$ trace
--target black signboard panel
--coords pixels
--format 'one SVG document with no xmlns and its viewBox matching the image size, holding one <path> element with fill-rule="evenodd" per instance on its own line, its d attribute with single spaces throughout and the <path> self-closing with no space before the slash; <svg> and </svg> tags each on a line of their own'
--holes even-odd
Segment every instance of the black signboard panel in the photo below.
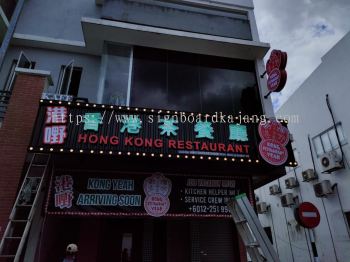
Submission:
<svg viewBox="0 0 350 262">
<path fill-rule="evenodd" d="M 237 116 L 223 115 L 219 113 L 212 115 L 159 110 L 142 108 L 133 108 L 91 104 L 79 102 L 64 102 L 41 100 L 39 111 L 29 150 L 35 152 L 69 153 L 111 155 L 124 155 L 152 157 L 163 157 L 187 159 L 197 159 L 230 161 L 238 163 L 257 164 L 264 163 L 259 154 L 259 143 L 261 139 L 258 133 L 259 117 Z M 286 147 L 288 151 L 288 156 L 283 165 L 296 165 L 289 142 Z"/>
<path fill-rule="evenodd" d="M 89 172 L 65 170 L 58 170 L 52 175 L 49 196 L 47 201 L 46 212 L 51 215 L 100 216 L 123 216 L 184 217 L 221 217 L 226 218 L 230 217 L 226 204 L 228 199 L 243 192 L 249 194 L 251 190 L 249 179 L 236 177 L 199 176 L 153 173 L 155 174 L 140 174 Z"/>
</svg>

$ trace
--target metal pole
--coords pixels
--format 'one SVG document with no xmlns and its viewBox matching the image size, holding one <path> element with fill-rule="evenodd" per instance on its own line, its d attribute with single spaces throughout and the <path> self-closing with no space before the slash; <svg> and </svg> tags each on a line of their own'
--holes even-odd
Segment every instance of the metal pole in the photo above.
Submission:
<svg viewBox="0 0 350 262">
<path fill-rule="evenodd" d="M 10 23 L 2 43 L 0 50 L 0 71 L 1 71 L 3 64 L 5 56 L 10 45 L 10 42 L 12 38 L 15 31 L 16 26 L 21 12 L 23 7 L 24 3 L 25 0 L 18 0 L 14 11 L 11 18 Z"/>
</svg>

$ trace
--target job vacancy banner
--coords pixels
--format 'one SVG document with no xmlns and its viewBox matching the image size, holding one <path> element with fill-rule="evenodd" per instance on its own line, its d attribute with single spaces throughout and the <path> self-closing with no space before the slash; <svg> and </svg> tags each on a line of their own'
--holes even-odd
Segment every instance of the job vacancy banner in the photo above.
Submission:
<svg viewBox="0 0 350 262">
<path fill-rule="evenodd" d="M 245 164 L 259 164 L 261 159 L 258 148 L 260 138 L 258 132 L 258 120 L 251 118 L 241 119 L 237 117 L 224 117 L 220 114 L 214 115 L 205 115 L 201 116 L 188 113 L 141 108 L 132 108 L 71 102 L 41 100 L 38 115 L 29 150 L 34 152 L 69 153 L 111 155 L 122 155 L 152 157 L 199 159 L 228 161 Z M 295 160 L 292 155 L 287 154 L 284 161 L 280 161 L 277 165 L 287 165 Z"/>
<path fill-rule="evenodd" d="M 56 171 L 51 179 L 51 184 L 46 209 L 47 213 L 53 215 L 96 216 L 118 216 L 187 217 L 230 217 L 226 202 L 234 196 L 243 192 L 250 193 L 250 188 L 249 180 L 244 178 L 234 178 L 205 176 L 205 177 L 162 174 L 158 173 L 148 174 L 127 174 L 82 172 L 66 171 Z"/>
</svg>

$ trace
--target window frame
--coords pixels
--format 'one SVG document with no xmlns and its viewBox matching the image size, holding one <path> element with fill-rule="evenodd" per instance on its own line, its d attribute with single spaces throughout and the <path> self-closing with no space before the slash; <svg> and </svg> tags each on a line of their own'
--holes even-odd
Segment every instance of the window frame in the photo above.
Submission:
<svg viewBox="0 0 350 262">
<path fill-rule="evenodd" d="M 313 147 L 317 157 L 318 158 L 322 156 L 324 154 L 340 148 L 340 146 L 346 145 L 347 144 L 347 140 L 342 129 L 342 122 L 337 122 L 334 127 L 334 125 L 333 125 L 320 133 L 313 137 L 312 136 L 312 141 Z M 335 132 L 335 127 L 338 131 L 339 134 L 339 127 L 341 128 L 341 130 L 340 128 L 343 138 L 343 140 L 338 141 L 337 145 L 335 146 L 332 145 L 331 139 L 329 135 L 329 131 L 330 133 L 333 129 Z M 322 135 L 323 137 L 326 133 L 328 139 L 331 146 L 331 149 L 329 150 L 325 150 L 325 148 L 324 144 L 322 140 Z M 322 149 L 322 153 L 318 153 L 315 141 L 317 138 L 318 140 L 319 138 Z"/>
</svg>

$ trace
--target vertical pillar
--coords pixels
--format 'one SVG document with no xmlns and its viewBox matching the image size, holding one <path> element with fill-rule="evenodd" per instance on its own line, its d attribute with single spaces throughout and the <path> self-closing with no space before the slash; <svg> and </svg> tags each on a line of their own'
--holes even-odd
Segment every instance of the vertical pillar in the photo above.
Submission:
<svg viewBox="0 0 350 262">
<path fill-rule="evenodd" d="M 12 94 L 9 103 L 2 127 L 0 129 L 0 197 L 1 201 L 0 208 L 0 239 L 5 230 L 12 207 L 15 199 L 27 153 L 27 148 L 29 144 L 38 109 L 40 99 L 44 88 L 49 84 L 51 80 L 49 72 L 36 70 L 17 68 Z"/>
</svg>

